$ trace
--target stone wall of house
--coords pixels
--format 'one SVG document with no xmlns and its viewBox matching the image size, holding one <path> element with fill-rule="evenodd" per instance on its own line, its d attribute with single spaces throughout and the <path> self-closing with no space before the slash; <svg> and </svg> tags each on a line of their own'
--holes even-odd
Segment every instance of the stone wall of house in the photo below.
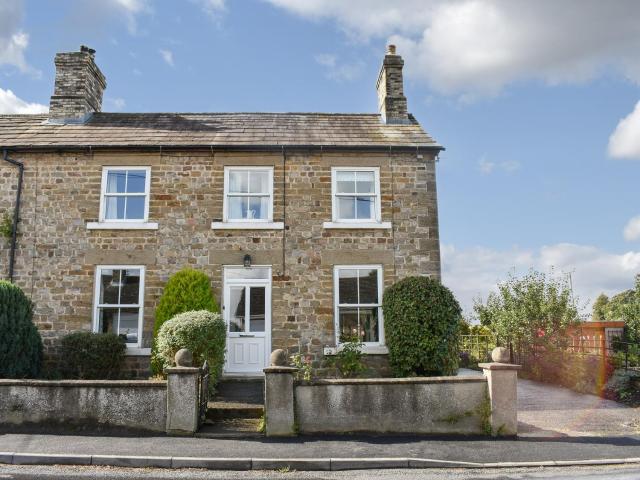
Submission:
<svg viewBox="0 0 640 480">
<path fill-rule="evenodd" d="M 385 287 L 408 275 L 440 276 L 440 267 L 434 157 L 417 158 L 416 154 L 355 154 L 294 152 L 271 154 L 192 152 L 90 152 L 80 153 L 16 153 L 11 156 L 25 162 L 25 179 L 15 280 L 35 302 L 35 320 L 42 333 L 48 355 L 55 355 L 56 340 L 67 332 L 92 328 L 95 265 L 107 264 L 142 265 L 146 266 L 143 345 L 150 347 L 155 305 L 169 276 L 187 265 L 202 270 L 210 276 L 214 291 L 221 300 L 223 265 L 241 265 L 244 254 L 251 254 L 254 265 L 271 265 L 273 273 L 272 300 L 272 349 L 283 348 L 293 352 L 301 349 L 319 363 L 323 357 L 323 347 L 335 345 L 333 303 L 333 266 L 344 264 L 383 264 Z M 223 197 L 223 173 L 225 165 L 274 165 L 274 221 L 285 222 L 285 230 L 211 230 L 211 221 L 222 221 Z M 108 165 L 151 166 L 151 191 L 149 221 L 158 222 L 159 230 L 86 230 L 87 222 L 98 221 L 102 167 Z M 331 220 L 331 166 L 380 166 L 382 221 L 393 222 L 391 230 L 331 230 L 323 228 L 323 222 Z M 0 163 L 0 202 L 13 205 L 17 171 Z M 0 239 L 0 279 L 7 276 L 8 243 Z M 141 364 L 139 359 L 130 361 L 134 371 Z"/>
</svg>

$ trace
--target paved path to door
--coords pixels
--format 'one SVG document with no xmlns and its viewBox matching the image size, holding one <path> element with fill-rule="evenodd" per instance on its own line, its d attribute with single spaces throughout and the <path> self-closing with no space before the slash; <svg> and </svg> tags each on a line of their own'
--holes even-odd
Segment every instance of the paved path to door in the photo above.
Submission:
<svg viewBox="0 0 640 480">
<path fill-rule="evenodd" d="M 627 436 L 640 434 L 640 408 L 630 408 L 616 402 L 600 398 L 594 395 L 577 393 L 565 388 L 543 383 L 520 379 L 518 383 L 518 407 L 519 435 L 531 437 L 596 436 Z"/>
</svg>

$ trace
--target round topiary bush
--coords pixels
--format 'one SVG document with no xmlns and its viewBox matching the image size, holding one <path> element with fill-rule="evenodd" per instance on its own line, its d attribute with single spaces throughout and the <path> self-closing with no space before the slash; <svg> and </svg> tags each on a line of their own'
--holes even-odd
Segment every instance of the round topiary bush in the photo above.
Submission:
<svg viewBox="0 0 640 480">
<path fill-rule="evenodd" d="M 173 365 L 175 355 L 179 349 L 185 348 L 193 352 L 193 366 L 202 366 L 207 359 L 210 369 L 210 387 L 215 387 L 221 375 L 224 362 L 224 358 L 226 338 L 226 326 L 220 315 L 206 310 L 201 310 L 182 313 L 165 322 L 160 329 L 157 339 L 157 357 L 163 368 Z"/>
<path fill-rule="evenodd" d="M 212 292 L 209 277 L 204 273 L 190 268 L 186 268 L 174 274 L 169 279 L 160 298 L 155 314 L 155 320 L 153 334 L 153 340 L 151 360 L 151 369 L 154 374 L 162 374 L 163 363 L 157 356 L 156 340 L 161 327 L 168 320 L 181 313 L 190 311 L 205 310 L 217 313 L 219 308 Z"/>
<path fill-rule="evenodd" d="M 459 360 L 458 347 L 461 309 L 452 292 L 438 281 L 427 277 L 408 277 L 394 284 L 385 291 L 383 298 L 384 323 L 386 343 L 389 350 L 389 362 L 394 375 L 398 377 L 413 376 L 456 375 Z"/>
<path fill-rule="evenodd" d="M 42 341 L 39 333 L 32 320 L 32 303 L 19 287 L 6 281 L 0 281 L 0 378 L 34 378 L 40 374 L 42 362 Z"/>
</svg>

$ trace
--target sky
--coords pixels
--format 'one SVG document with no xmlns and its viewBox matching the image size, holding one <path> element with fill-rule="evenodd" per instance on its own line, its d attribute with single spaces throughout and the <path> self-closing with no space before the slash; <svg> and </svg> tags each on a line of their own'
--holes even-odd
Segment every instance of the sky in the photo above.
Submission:
<svg viewBox="0 0 640 480">
<path fill-rule="evenodd" d="M 530 268 L 570 278 L 578 303 L 586 310 L 599 293 L 613 294 L 631 287 L 640 267 L 640 3 L 635 0 L 536 0 L 397 0 L 74 0 L 40 1 L 0 0 L 0 113 L 33 113 L 45 111 L 53 88 L 55 52 L 77 50 L 82 43 L 96 49 L 96 61 L 108 79 L 102 110 L 137 112 L 275 111 L 330 112 L 377 112 L 375 83 L 386 45 L 393 42 L 405 60 L 405 93 L 410 111 L 433 137 L 446 147 L 437 165 L 440 230 L 444 283 L 452 289 L 469 314 L 475 299 L 482 299 L 512 272 L 523 274 Z"/>
</svg>

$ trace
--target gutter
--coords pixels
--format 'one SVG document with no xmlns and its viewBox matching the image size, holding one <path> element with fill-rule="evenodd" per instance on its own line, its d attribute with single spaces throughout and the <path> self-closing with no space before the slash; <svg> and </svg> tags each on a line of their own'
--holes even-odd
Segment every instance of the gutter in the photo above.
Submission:
<svg viewBox="0 0 640 480">
<path fill-rule="evenodd" d="M 9 281 L 13 283 L 14 272 L 15 256 L 17 241 L 17 228 L 19 220 L 23 179 L 24 171 L 24 164 L 16 160 L 9 158 L 7 149 L 3 149 L 3 160 L 15 166 L 19 169 L 18 184 L 16 198 L 16 202 L 14 210 L 12 234 L 10 250 L 9 269 Z"/>
<path fill-rule="evenodd" d="M 109 145 L 92 145 L 88 144 L 82 145 L 77 144 L 73 145 L 54 144 L 50 145 L 17 145 L 11 146 L 13 151 L 32 151 L 45 152 L 115 150 L 133 149 L 150 151 L 165 150 L 204 150 L 214 152 L 267 152 L 282 153 L 283 147 L 289 151 L 294 150 L 334 152 L 348 151 L 361 152 L 413 152 L 417 153 L 438 152 L 446 149 L 438 144 L 413 146 L 407 145 L 333 145 L 311 144 L 246 144 L 242 145 L 234 144 L 194 144 L 190 145 L 176 144 L 131 144 Z"/>
</svg>

